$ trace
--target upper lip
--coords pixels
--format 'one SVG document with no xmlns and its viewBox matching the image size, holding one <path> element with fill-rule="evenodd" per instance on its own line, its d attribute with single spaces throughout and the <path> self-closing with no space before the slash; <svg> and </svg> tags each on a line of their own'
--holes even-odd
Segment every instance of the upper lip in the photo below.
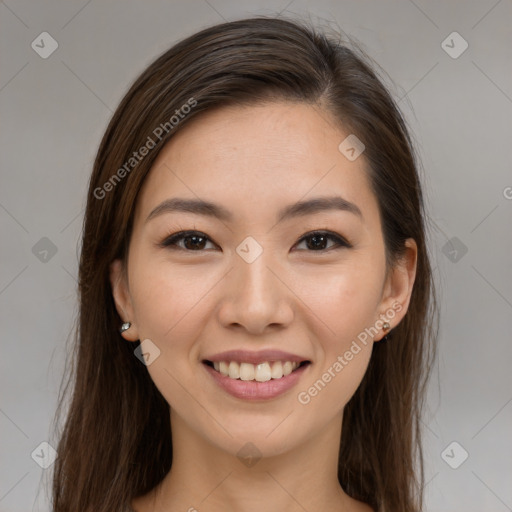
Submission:
<svg viewBox="0 0 512 512">
<path fill-rule="evenodd" d="M 266 362 L 279 361 L 287 361 L 300 363 L 304 361 L 309 361 L 309 359 L 298 355 L 279 350 L 264 350 L 258 351 L 236 350 L 231 350 L 219 353 L 207 357 L 203 360 L 213 362 L 230 361 L 245 362 L 255 364 Z"/>
</svg>

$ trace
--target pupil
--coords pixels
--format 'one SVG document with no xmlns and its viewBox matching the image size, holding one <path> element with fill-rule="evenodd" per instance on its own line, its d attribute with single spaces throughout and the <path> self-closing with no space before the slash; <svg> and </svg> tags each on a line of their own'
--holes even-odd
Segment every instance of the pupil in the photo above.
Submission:
<svg viewBox="0 0 512 512">
<path fill-rule="evenodd" d="M 317 248 L 321 246 L 322 246 L 325 241 L 325 236 L 323 235 L 313 235 L 310 239 L 311 241 L 315 240 L 317 241 L 309 244 L 307 245 L 311 248 Z M 319 239 L 321 240 L 319 243 Z"/>
<path fill-rule="evenodd" d="M 202 245 L 199 241 L 199 243 L 197 242 L 205 237 L 194 235 L 190 235 L 192 236 L 187 237 L 187 239 L 185 240 L 192 241 L 192 243 L 186 243 L 188 249 L 189 247 L 191 244 L 192 248 L 202 248 Z"/>
</svg>

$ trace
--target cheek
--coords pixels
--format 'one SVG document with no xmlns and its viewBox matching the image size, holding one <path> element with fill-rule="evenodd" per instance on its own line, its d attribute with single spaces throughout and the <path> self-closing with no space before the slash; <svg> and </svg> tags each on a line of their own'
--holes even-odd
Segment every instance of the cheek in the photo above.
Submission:
<svg viewBox="0 0 512 512">
<path fill-rule="evenodd" d="M 319 312 L 320 319 L 315 328 L 315 350 L 317 363 L 310 377 L 298 391 L 296 398 L 308 420 L 319 426 L 339 414 L 357 390 L 366 372 L 373 348 L 373 339 L 366 329 L 374 325 L 377 318 L 375 311 L 379 296 L 377 287 L 372 285 L 371 280 L 364 280 L 370 276 L 353 271 L 329 280 L 324 289 L 325 293 L 318 297 L 312 309 Z M 320 328 L 320 324 L 329 326 L 325 329 Z M 324 332 L 324 336 L 320 335 L 320 329 Z"/>
<path fill-rule="evenodd" d="M 301 277 L 304 301 L 316 315 L 310 315 L 311 321 L 310 330 L 315 333 L 316 355 L 319 364 L 312 377 L 309 388 L 301 390 L 305 393 L 304 399 L 298 401 L 304 404 L 309 400 L 315 401 L 318 408 L 330 407 L 333 414 L 346 404 L 356 390 L 364 376 L 373 348 L 373 337 L 376 333 L 372 331 L 378 318 L 378 305 L 381 298 L 381 289 L 384 276 L 384 264 L 369 257 L 352 258 L 347 264 L 314 276 Z"/>
<path fill-rule="evenodd" d="M 367 328 L 373 326 L 378 317 L 378 308 L 381 298 L 381 292 L 384 275 L 384 266 L 370 258 L 355 257 L 348 260 L 345 264 L 330 268 L 323 269 L 312 274 L 303 273 L 300 277 L 299 295 L 307 306 L 314 312 L 319 324 L 323 324 L 322 332 L 327 336 L 323 339 L 330 340 L 325 349 L 342 350 L 347 342 L 356 337 Z"/>
<path fill-rule="evenodd" d="M 167 261 L 152 257 L 151 264 L 140 264 L 150 259 L 133 257 L 133 274 L 130 278 L 130 285 L 140 336 L 154 341 L 163 352 L 169 349 L 176 351 L 184 348 L 196 338 L 199 327 L 198 315 L 204 314 L 204 310 L 208 293 L 215 283 L 212 273 L 205 268 L 204 272 L 198 271 L 192 272 L 184 266 L 172 265 Z"/>
<path fill-rule="evenodd" d="M 215 285 L 215 279 L 207 272 L 193 272 L 182 266 L 172 265 L 167 261 L 160 261 L 154 258 L 151 264 L 137 265 L 137 258 L 133 257 L 133 283 L 130 287 L 135 307 L 140 339 L 149 339 L 158 347 L 159 355 L 147 368 L 153 382 L 173 409 L 181 411 L 184 416 L 192 415 L 191 423 L 205 421 L 200 412 L 191 407 L 190 395 L 183 389 L 191 387 L 191 377 L 197 370 L 198 348 L 196 342 L 201 333 L 204 320 L 207 315 L 208 291 Z M 190 391 L 196 396 L 197 391 Z M 138 261 L 149 261 L 141 258 Z"/>
</svg>

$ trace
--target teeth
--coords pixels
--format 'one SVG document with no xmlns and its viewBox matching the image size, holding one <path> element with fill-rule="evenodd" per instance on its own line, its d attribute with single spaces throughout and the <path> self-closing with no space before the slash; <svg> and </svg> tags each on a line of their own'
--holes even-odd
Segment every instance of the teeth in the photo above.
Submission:
<svg viewBox="0 0 512 512">
<path fill-rule="evenodd" d="M 229 364 L 223 361 L 219 363 L 219 370 L 218 370 L 222 375 L 227 376 L 229 372 L 228 369 Z"/>
<path fill-rule="evenodd" d="M 246 381 L 250 380 L 254 380 L 256 372 L 253 364 L 245 363 L 241 363 L 240 366 L 240 379 Z"/>
<path fill-rule="evenodd" d="M 214 369 L 223 375 L 235 379 L 239 379 L 245 381 L 250 381 L 265 382 L 274 379 L 278 379 L 288 375 L 299 366 L 299 362 L 284 361 L 268 362 L 264 362 L 256 365 L 244 362 L 240 363 L 233 361 L 228 362 L 222 361 L 213 363 Z"/>
<path fill-rule="evenodd" d="M 289 374 L 293 371 L 294 368 L 292 363 L 288 361 L 286 361 L 283 365 L 283 375 L 285 376 Z"/>
<path fill-rule="evenodd" d="M 228 372 L 228 376 L 233 379 L 238 379 L 240 376 L 240 367 L 238 363 L 233 361 L 229 363 Z"/>
<path fill-rule="evenodd" d="M 271 372 L 271 376 L 273 379 L 277 379 L 282 377 L 283 375 L 283 367 L 281 361 L 276 361 L 272 366 Z"/>
<path fill-rule="evenodd" d="M 259 382 L 265 382 L 271 380 L 271 368 L 269 363 L 267 362 L 263 362 L 265 363 L 261 363 L 256 366 L 255 375 L 255 380 Z M 246 363 L 241 363 L 244 364 L 248 364 Z M 253 366 L 255 365 L 250 365 Z"/>
</svg>

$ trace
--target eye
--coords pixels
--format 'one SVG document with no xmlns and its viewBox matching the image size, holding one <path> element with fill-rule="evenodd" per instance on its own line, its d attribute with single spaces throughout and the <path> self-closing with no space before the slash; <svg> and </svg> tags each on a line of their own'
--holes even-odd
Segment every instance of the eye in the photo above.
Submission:
<svg viewBox="0 0 512 512">
<path fill-rule="evenodd" d="M 338 235 L 332 232 L 326 231 L 314 231 L 302 237 L 297 245 L 299 245 L 305 241 L 307 249 L 311 249 L 315 252 L 325 251 L 327 250 L 345 247 L 348 248 L 352 247 L 345 239 Z M 327 248 L 325 246 L 328 240 L 334 241 L 334 246 Z"/>
<path fill-rule="evenodd" d="M 204 249 L 206 241 L 210 239 L 205 234 L 197 231 L 183 231 L 174 234 L 164 240 L 160 245 L 162 247 L 174 249 L 176 248 L 191 251 L 200 251 Z M 184 241 L 184 246 L 180 246 L 178 242 Z"/>
<path fill-rule="evenodd" d="M 181 231 L 170 236 L 160 243 L 160 247 L 174 249 L 181 249 L 187 251 L 200 252 L 206 249 L 205 246 L 209 241 L 212 245 L 215 245 L 206 234 L 198 231 Z M 332 232 L 326 231 L 314 231 L 302 237 L 296 246 L 306 242 L 306 246 L 310 251 L 319 252 L 329 250 L 335 248 L 340 248 L 344 247 L 348 248 L 352 247 L 344 238 Z M 325 247 L 328 241 L 335 242 L 329 247 Z M 183 241 L 183 245 L 179 244 Z"/>
</svg>

